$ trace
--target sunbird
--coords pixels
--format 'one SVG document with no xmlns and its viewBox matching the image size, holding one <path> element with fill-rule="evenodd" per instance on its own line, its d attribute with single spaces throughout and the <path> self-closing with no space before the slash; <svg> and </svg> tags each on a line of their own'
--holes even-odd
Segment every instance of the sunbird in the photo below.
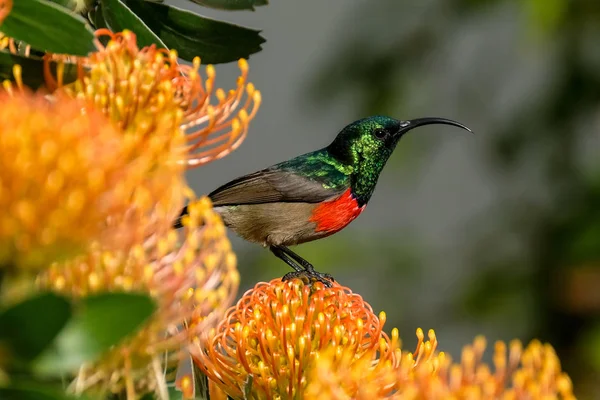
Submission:
<svg viewBox="0 0 600 400">
<path fill-rule="evenodd" d="M 385 116 L 372 116 L 355 121 L 343 128 L 329 145 L 319 150 L 304 154 L 253 173 L 239 177 L 221 186 L 209 194 L 216 212 L 220 214 L 225 225 L 245 240 L 261 244 L 295 270 L 284 275 L 283 280 L 299 277 L 312 281 L 319 281 L 330 287 L 333 277 L 329 274 L 317 272 L 312 264 L 287 247 L 327 237 L 341 230 L 363 212 L 374 191 L 380 174 L 403 135 L 415 128 L 432 124 L 452 125 L 472 132 L 467 126 L 449 119 L 432 117 L 404 121 Z M 186 205 L 174 224 L 175 228 L 182 227 L 182 219 L 188 212 Z"/>
</svg>

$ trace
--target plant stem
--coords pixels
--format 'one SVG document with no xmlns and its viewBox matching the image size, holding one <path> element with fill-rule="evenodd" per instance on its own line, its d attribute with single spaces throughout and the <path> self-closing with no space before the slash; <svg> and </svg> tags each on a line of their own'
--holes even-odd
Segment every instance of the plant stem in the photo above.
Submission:
<svg viewBox="0 0 600 400">
<path fill-rule="evenodd" d="M 8 271 L 8 266 L 4 265 L 0 265 L 0 294 L 2 291 L 2 286 L 7 269 Z"/>
</svg>

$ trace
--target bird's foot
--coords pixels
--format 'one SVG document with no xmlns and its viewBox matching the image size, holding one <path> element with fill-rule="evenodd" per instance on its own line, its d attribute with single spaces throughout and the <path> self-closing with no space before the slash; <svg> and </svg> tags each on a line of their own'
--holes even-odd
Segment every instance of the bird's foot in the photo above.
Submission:
<svg viewBox="0 0 600 400">
<path fill-rule="evenodd" d="M 285 274 L 282 278 L 283 281 L 292 280 L 290 279 L 298 278 L 302 280 L 306 284 L 311 285 L 316 282 L 320 282 L 326 287 L 332 287 L 332 282 L 334 282 L 334 279 L 332 275 L 326 273 L 322 273 L 318 272 L 314 270 L 295 271 Z"/>
</svg>

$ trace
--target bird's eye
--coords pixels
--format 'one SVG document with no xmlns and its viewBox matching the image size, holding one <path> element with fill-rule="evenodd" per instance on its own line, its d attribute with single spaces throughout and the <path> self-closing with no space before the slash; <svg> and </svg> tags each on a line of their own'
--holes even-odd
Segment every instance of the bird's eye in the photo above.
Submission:
<svg viewBox="0 0 600 400">
<path fill-rule="evenodd" d="M 386 130 L 381 128 L 377 128 L 374 132 L 374 135 L 376 138 L 381 140 L 386 138 L 387 134 Z"/>
</svg>

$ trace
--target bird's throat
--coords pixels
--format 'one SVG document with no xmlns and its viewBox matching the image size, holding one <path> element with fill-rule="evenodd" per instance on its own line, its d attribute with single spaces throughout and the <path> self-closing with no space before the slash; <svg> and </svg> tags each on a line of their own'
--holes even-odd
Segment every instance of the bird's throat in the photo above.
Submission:
<svg viewBox="0 0 600 400">
<path fill-rule="evenodd" d="M 384 165 L 371 165 L 371 162 L 366 162 L 356 169 L 356 172 L 351 175 L 350 182 L 352 193 L 357 202 L 360 207 L 365 206 L 371 197 L 374 191 L 381 171 Z"/>
</svg>

